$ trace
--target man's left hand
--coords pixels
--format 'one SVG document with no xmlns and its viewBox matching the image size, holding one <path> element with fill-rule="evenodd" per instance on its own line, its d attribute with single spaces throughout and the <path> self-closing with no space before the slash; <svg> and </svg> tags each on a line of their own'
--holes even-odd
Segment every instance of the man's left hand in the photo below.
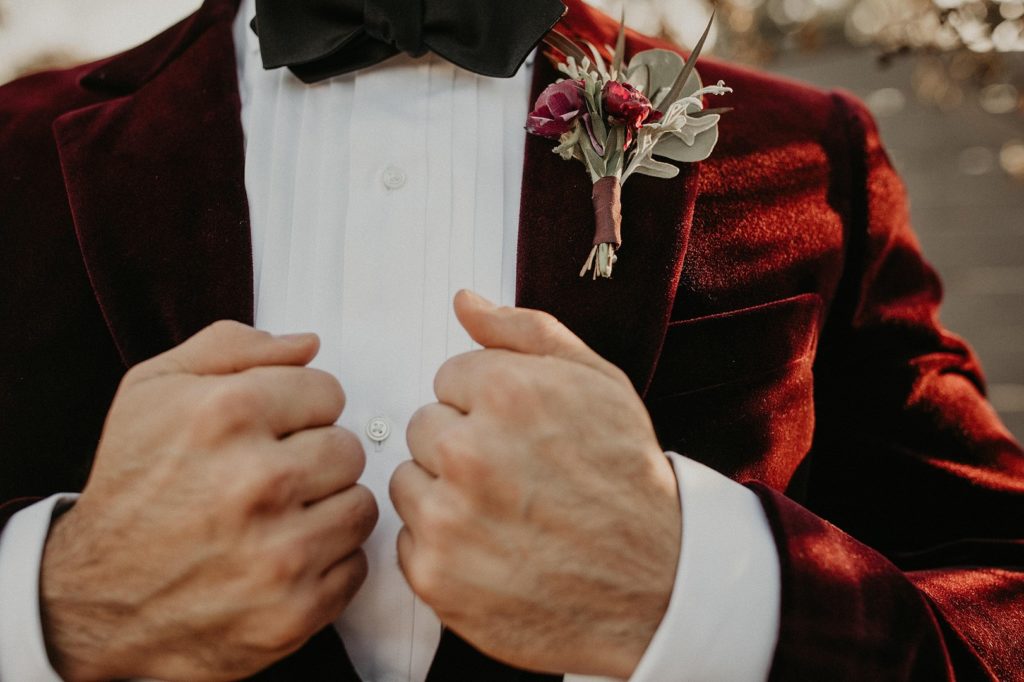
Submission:
<svg viewBox="0 0 1024 682">
<path fill-rule="evenodd" d="M 432 607 L 445 624 L 483 652 L 512 665 L 540 671 L 630 677 L 668 608 L 681 543 L 681 511 L 673 468 L 658 444 L 647 410 L 624 373 L 600 357 L 553 317 L 537 311 L 497 307 L 466 291 L 455 299 L 456 315 L 471 337 L 485 348 L 450 359 L 435 376 L 437 402 L 420 409 L 410 422 L 407 437 L 413 460 L 399 467 L 391 481 L 391 497 L 405 525 L 398 539 L 399 562 L 413 590 Z"/>
</svg>

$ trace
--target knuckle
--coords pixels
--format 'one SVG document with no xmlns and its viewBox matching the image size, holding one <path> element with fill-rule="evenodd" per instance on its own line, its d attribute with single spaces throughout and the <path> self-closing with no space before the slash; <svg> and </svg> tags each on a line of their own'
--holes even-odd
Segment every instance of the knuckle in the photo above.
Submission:
<svg viewBox="0 0 1024 682">
<path fill-rule="evenodd" d="M 451 539 L 457 532 L 461 524 L 461 520 L 451 506 L 443 504 L 436 496 L 424 501 L 420 509 L 420 524 L 426 543 L 435 547 L 442 548 L 449 545 Z"/>
<path fill-rule="evenodd" d="M 272 585 L 288 585 L 295 582 L 304 575 L 309 564 L 310 551 L 305 542 L 293 541 L 282 545 L 269 553 L 266 559 L 267 576 Z"/>
<path fill-rule="evenodd" d="M 344 609 L 367 579 L 369 572 L 369 565 L 366 553 L 361 549 L 354 552 L 343 560 L 339 565 L 331 569 L 332 576 L 324 585 L 322 590 L 318 590 L 313 594 L 314 600 L 310 607 L 312 611 L 319 614 L 325 624 L 335 619 L 340 611 Z"/>
<path fill-rule="evenodd" d="M 411 559 L 405 569 L 405 574 L 410 586 L 416 594 L 429 604 L 434 605 L 438 602 L 445 589 L 445 571 L 442 557 L 432 552 L 422 552 Z"/>
<path fill-rule="evenodd" d="M 333 411 L 339 416 L 343 412 L 347 402 L 347 397 L 340 381 L 337 377 L 330 373 L 321 371 L 325 385 L 328 390 Z"/>
<path fill-rule="evenodd" d="M 455 474 L 462 473 L 471 475 L 485 466 L 485 459 L 482 454 L 462 428 L 449 428 L 438 435 L 437 453 L 439 465 L 442 472 Z"/>
<path fill-rule="evenodd" d="M 609 377 L 614 381 L 635 392 L 635 388 L 632 380 L 626 372 L 613 363 L 607 362 L 605 365 L 605 369 Z"/>
<path fill-rule="evenodd" d="M 498 350 L 484 350 L 481 356 L 480 380 L 486 385 L 499 384 L 513 379 L 516 375 L 514 362 L 508 351 Z"/>
<path fill-rule="evenodd" d="M 221 428 L 226 431 L 240 430 L 253 424 L 257 419 L 264 401 L 262 393 L 250 383 L 236 380 L 221 381 L 214 387 L 208 390 L 204 398 L 197 403 L 197 418 L 204 427 Z"/>
<path fill-rule="evenodd" d="M 379 520 L 379 508 L 375 498 L 371 491 L 364 486 L 356 486 L 348 492 L 353 496 L 351 509 L 347 519 L 348 525 L 354 533 L 364 541 L 369 536 Z"/>
<path fill-rule="evenodd" d="M 314 368 L 305 367 L 300 370 L 305 373 L 308 385 L 315 388 L 318 396 L 318 403 L 323 409 L 331 411 L 337 418 L 343 412 L 346 402 L 346 396 L 342 385 L 337 377 L 326 371 Z"/>
<path fill-rule="evenodd" d="M 221 339 L 235 337 L 242 333 L 249 332 L 270 335 L 265 332 L 257 332 L 247 325 L 237 321 L 224 319 L 214 322 L 200 331 L 198 335 L 207 336 L 216 339 Z"/>
<path fill-rule="evenodd" d="M 294 604 L 288 606 L 275 615 L 266 625 L 260 642 L 261 648 L 276 652 L 290 652 L 301 647 L 308 638 L 316 629 L 314 618 L 310 608 L 300 605 L 297 600 Z"/>
<path fill-rule="evenodd" d="M 394 502 L 402 498 L 407 486 L 406 482 L 410 469 L 417 466 L 412 460 L 406 460 L 397 466 L 389 481 L 389 497 Z"/>
<path fill-rule="evenodd" d="M 280 509 L 286 507 L 296 498 L 299 475 L 295 465 L 286 460 L 282 460 L 275 465 L 265 467 L 263 475 L 257 478 L 254 493 L 258 502 L 271 509 Z"/>
<path fill-rule="evenodd" d="M 549 313 L 542 311 L 531 311 L 526 320 L 530 332 L 537 339 L 543 341 L 549 341 L 557 338 L 562 334 L 563 326 L 554 316 Z"/>
<path fill-rule="evenodd" d="M 532 400 L 535 389 L 534 383 L 526 373 L 505 363 L 499 364 L 495 363 L 484 372 L 483 383 L 480 388 L 481 396 L 489 405 L 502 407 L 513 405 L 522 405 Z"/>
<path fill-rule="evenodd" d="M 440 399 L 450 384 L 454 366 L 455 358 L 445 361 L 434 376 L 433 385 L 434 395 Z"/>
<path fill-rule="evenodd" d="M 361 441 L 352 431 L 339 427 L 333 427 L 327 430 L 325 446 L 331 453 L 344 460 L 353 470 L 354 479 L 358 479 L 365 470 L 367 462 L 366 453 Z"/>
<path fill-rule="evenodd" d="M 261 463 L 256 467 L 249 467 L 236 475 L 228 495 L 240 507 L 250 513 L 273 512 L 287 508 L 297 497 L 299 475 L 294 464 L 284 459 L 270 459 Z"/>
<path fill-rule="evenodd" d="M 409 419 L 406 429 L 407 440 L 412 441 L 420 437 L 426 424 L 427 414 L 427 406 L 423 406 L 416 410 Z"/>
<path fill-rule="evenodd" d="M 129 368 L 122 378 L 120 384 L 122 390 L 126 387 L 140 382 L 148 374 L 151 361 L 145 361 Z"/>
<path fill-rule="evenodd" d="M 258 487 L 255 482 L 256 475 L 248 469 L 244 469 L 227 479 L 221 493 L 221 508 L 229 510 L 237 517 L 248 518 L 255 498 L 253 491 Z"/>
<path fill-rule="evenodd" d="M 348 558 L 345 565 L 346 576 L 346 590 L 350 596 L 355 593 L 363 584 L 367 578 L 369 573 L 369 564 L 367 555 L 364 550 L 359 549 Z"/>
</svg>

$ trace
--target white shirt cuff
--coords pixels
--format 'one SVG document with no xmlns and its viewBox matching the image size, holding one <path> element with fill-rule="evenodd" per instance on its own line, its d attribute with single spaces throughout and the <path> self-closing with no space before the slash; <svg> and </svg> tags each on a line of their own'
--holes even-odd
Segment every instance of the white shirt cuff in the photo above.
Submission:
<svg viewBox="0 0 1024 682">
<path fill-rule="evenodd" d="M 11 518 L 0 535 L 0 682 L 60 682 L 60 677 L 52 668 L 46 650 L 40 610 L 39 581 L 43 552 L 54 515 L 77 499 L 77 495 L 56 495 L 20 511 Z"/>
<path fill-rule="evenodd" d="M 675 585 L 665 616 L 629 682 L 667 682 L 728 680 L 739 682 L 767 680 L 773 662 L 780 621 L 781 581 L 778 551 L 760 500 L 752 491 L 704 465 L 674 453 L 667 453 L 674 467 L 680 490 L 683 534 Z M 565 682 L 611 682 L 608 678 L 568 675 Z"/>
</svg>

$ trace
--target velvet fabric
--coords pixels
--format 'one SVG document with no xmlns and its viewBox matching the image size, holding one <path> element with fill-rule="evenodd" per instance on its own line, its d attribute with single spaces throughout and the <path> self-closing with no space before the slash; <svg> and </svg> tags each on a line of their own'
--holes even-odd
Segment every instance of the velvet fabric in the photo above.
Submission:
<svg viewBox="0 0 1024 682">
<path fill-rule="evenodd" d="M 887 680 L 1024 679 L 1024 455 L 985 400 L 982 372 L 968 347 L 937 322 L 941 290 L 909 227 L 904 193 L 865 107 L 845 93 L 821 91 L 708 59 L 699 64 L 705 81 L 725 80 L 736 92 L 714 103 L 735 108 L 721 121 L 721 142 L 709 161 L 685 166 L 675 180 L 635 177 L 623 188 L 623 247 L 613 280 L 596 282 L 576 276 L 592 244 L 591 184 L 582 169 L 551 154 L 552 142 L 530 136 L 526 143 L 518 277 L 519 304 L 549 311 L 627 373 L 646 400 L 663 444 L 748 484 L 762 499 L 780 550 L 783 583 L 781 627 L 773 679 Z M 0 496 L 4 517 L 32 499 L 84 486 L 107 409 L 126 368 L 174 346 L 217 318 L 253 321 L 253 266 L 243 172 L 243 142 L 231 31 L 235 0 L 208 0 L 196 14 L 143 46 L 99 63 L 31 76 L 0 88 L 0 416 Z M 433 681 L 531 682 L 549 679 L 492 661 L 446 630 L 429 679 Z M 339 638 L 329 627 L 299 653 L 258 676 L 262 680 L 356 680 Z M 613 43 L 617 23 L 576 0 L 559 29 L 600 46 Z M 545 60 L 538 60 L 533 95 L 558 76 Z M 628 52 L 665 44 L 630 32 Z"/>
</svg>

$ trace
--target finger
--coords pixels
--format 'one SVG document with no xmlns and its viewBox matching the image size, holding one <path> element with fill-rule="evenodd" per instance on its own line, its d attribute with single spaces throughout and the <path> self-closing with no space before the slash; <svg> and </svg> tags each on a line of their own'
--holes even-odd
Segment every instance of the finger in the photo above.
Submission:
<svg viewBox="0 0 1024 682">
<path fill-rule="evenodd" d="M 406 432 L 407 444 L 414 461 L 435 476 L 439 476 L 441 467 L 440 454 L 446 440 L 458 438 L 457 426 L 465 419 L 465 415 L 457 409 L 448 404 L 433 403 L 420 408 L 410 419 Z"/>
<path fill-rule="evenodd" d="M 318 575 L 334 564 L 357 551 L 370 536 L 379 518 L 379 510 L 372 493 L 365 486 L 355 486 L 309 506 L 301 512 L 299 521 L 304 529 L 304 535 L 314 552 L 310 567 Z"/>
<path fill-rule="evenodd" d="M 180 345 L 139 365 L 137 373 L 145 377 L 175 373 L 186 373 L 202 375 L 235 373 L 257 366 L 287 365 L 304 366 L 315 357 L 319 349 L 319 338 L 313 334 L 275 336 L 238 322 L 224 320 L 210 325 Z"/>
<path fill-rule="evenodd" d="M 350 602 L 364 582 L 368 574 L 368 561 L 364 551 L 358 549 L 356 552 L 333 564 L 324 571 L 315 590 L 315 615 L 321 627 L 328 625 L 336 619 Z"/>
<path fill-rule="evenodd" d="M 409 577 L 409 568 L 412 563 L 412 558 L 415 551 L 415 540 L 410 529 L 404 525 L 400 530 L 396 542 L 399 567 L 405 577 L 407 582 L 410 582 Z"/>
<path fill-rule="evenodd" d="M 288 457 L 299 465 L 300 472 L 296 488 L 297 502 L 302 504 L 319 501 L 355 485 L 365 469 L 366 461 L 364 449 L 358 437 L 352 432 L 338 426 L 331 426 L 301 431 L 284 439 L 281 444 L 286 451 L 282 456 Z"/>
<path fill-rule="evenodd" d="M 338 380 L 331 374 L 320 370 L 303 367 L 289 367 L 277 366 L 252 368 L 228 379 L 239 384 L 241 396 L 250 395 L 256 403 L 259 416 L 264 419 L 266 425 L 275 435 L 282 436 L 305 429 L 332 425 L 338 420 L 345 406 L 345 394 Z"/>
<path fill-rule="evenodd" d="M 537 368 L 528 365 L 536 365 L 536 359 L 517 352 L 495 349 L 486 349 L 479 351 L 473 351 L 456 356 L 446 361 L 438 371 L 434 380 L 434 391 L 438 401 L 467 414 L 471 412 L 484 391 L 497 392 L 503 403 L 512 383 L 528 386 L 536 379 Z"/>
<path fill-rule="evenodd" d="M 499 307 L 467 289 L 456 294 L 454 304 L 455 312 L 461 324 L 475 341 L 486 348 L 498 348 L 527 354 L 551 356 L 586 365 L 611 376 L 617 376 L 619 371 L 590 348 L 580 339 L 552 316 L 544 312 L 522 308 Z"/>
<path fill-rule="evenodd" d="M 418 520 L 421 516 L 420 511 L 425 501 L 433 491 L 433 487 L 437 481 L 428 472 L 413 461 L 406 461 L 397 467 L 390 481 L 389 490 L 390 497 L 394 507 L 399 516 L 407 526 L 416 527 Z"/>
</svg>

